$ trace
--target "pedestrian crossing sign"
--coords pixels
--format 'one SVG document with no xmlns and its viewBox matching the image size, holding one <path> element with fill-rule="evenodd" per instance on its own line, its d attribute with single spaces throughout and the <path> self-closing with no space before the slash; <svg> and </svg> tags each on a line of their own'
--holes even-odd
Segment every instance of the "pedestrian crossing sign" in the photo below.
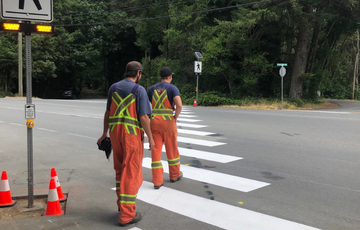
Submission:
<svg viewBox="0 0 360 230">
<path fill-rule="evenodd" d="M 202 71 L 202 62 L 198 61 L 195 61 L 194 68 L 194 73 L 201 73 Z"/>
</svg>

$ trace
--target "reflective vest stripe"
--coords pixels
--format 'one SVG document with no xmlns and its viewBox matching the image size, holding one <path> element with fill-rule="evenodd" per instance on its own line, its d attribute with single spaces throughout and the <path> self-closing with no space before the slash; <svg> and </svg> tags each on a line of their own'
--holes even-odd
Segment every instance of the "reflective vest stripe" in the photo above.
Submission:
<svg viewBox="0 0 360 230">
<path fill-rule="evenodd" d="M 180 157 L 178 158 L 172 159 L 168 159 L 168 162 L 169 166 L 177 165 L 180 164 Z"/>
<path fill-rule="evenodd" d="M 173 116 L 173 110 L 171 109 L 166 108 L 163 103 L 167 98 L 167 92 L 165 89 L 159 96 L 157 91 L 155 88 L 153 95 L 153 100 L 155 101 L 155 105 L 152 112 L 152 119 L 154 119 L 156 115 L 157 116 L 162 116 L 164 120 L 171 120 L 171 116 Z"/>
<path fill-rule="evenodd" d="M 156 101 L 156 106 L 155 104 L 154 109 L 159 109 L 164 108 L 165 110 L 165 105 L 164 107 L 163 102 L 166 98 L 167 100 L 167 96 L 166 91 L 165 89 L 160 96 L 158 95 L 156 90 L 155 89 L 156 94 L 154 94 L 158 96 L 158 99 L 154 101 Z"/>
<path fill-rule="evenodd" d="M 129 95 L 129 96 L 122 101 L 120 105 L 118 103 L 118 107 L 114 115 L 114 116 L 118 116 L 121 112 L 123 112 L 125 116 L 126 109 L 130 106 L 131 103 L 135 101 L 135 98 L 134 98 Z M 126 115 L 128 115 L 127 113 Z"/>
<path fill-rule="evenodd" d="M 120 189 L 120 181 L 116 181 L 116 189 Z"/>
<path fill-rule="evenodd" d="M 161 161 L 153 161 L 151 164 L 152 169 L 159 168 L 163 168 Z"/>
<path fill-rule="evenodd" d="M 121 103 L 121 99 L 113 95 L 115 95 L 113 92 L 112 98 L 115 102 L 117 106 L 118 105 Z"/>
<path fill-rule="evenodd" d="M 173 115 L 173 111 L 171 110 L 167 110 L 155 109 L 154 108 L 153 113 L 160 115 L 165 115 L 163 114 L 168 115 Z"/>
<path fill-rule="evenodd" d="M 139 127 L 140 123 L 139 121 L 133 118 L 129 117 L 111 117 L 113 118 L 109 118 L 109 124 L 126 124 L 131 125 L 137 127 Z"/>
<path fill-rule="evenodd" d="M 136 101 L 136 96 L 132 93 L 123 99 L 121 98 L 117 92 L 114 92 L 112 96 L 113 102 L 116 104 L 117 108 L 113 116 L 109 117 L 109 124 L 110 132 L 114 131 L 115 126 L 120 124 L 125 125 L 125 126 L 127 133 L 137 135 L 136 128 L 140 129 L 141 130 L 142 129 L 141 124 L 136 118 L 130 116 L 129 113 L 130 115 L 128 108 L 130 105 Z M 134 91 L 136 85 L 133 90 Z"/>
</svg>

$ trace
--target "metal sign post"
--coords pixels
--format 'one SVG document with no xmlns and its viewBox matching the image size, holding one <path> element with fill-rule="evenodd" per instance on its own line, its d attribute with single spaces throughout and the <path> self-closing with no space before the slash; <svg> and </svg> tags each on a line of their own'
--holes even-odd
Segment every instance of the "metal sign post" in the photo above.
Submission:
<svg viewBox="0 0 360 230">
<path fill-rule="evenodd" d="M 277 63 L 277 66 L 281 66 L 280 71 L 279 69 L 279 73 L 281 77 L 281 104 L 283 104 L 283 78 L 285 75 L 286 74 L 286 70 L 284 66 L 287 66 L 287 63 Z"/>
<path fill-rule="evenodd" d="M 27 157 L 28 155 L 28 208 L 32 208 L 33 206 L 33 196 L 34 192 L 33 185 L 33 133 L 32 129 L 28 125 L 27 130 L 27 138 L 28 152 Z M 32 103 L 32 75 L 31 67 L 32 69 L 31 56 L 31 36 L 30 32 L 25 34 L 26 54 L 26 80 L 27 84 L 26 85 L 26 101 L 27 105 L 25 106 L 30 106 Z M 35 116 L 35 112 L 34 110 L 34 114 Z"/>
<path fill-rule="evenodd" d="M 25 32 L 26 66 L 26 95 L 25 116 L 27 128 L 27 142 L 28 174 L 28 208 L 32 208 L 34 200 L 33 165 L 33 133 L 32 129 L 35 125 L 34 121 L 35 115 L 35 105 L 32 104 L 32 82 L 31 43 L 31 33 L 53 33 L 53 26 L 48 26 L 31 24 L 30 21 L 38 21 L 50 23 L 53 19 L 53 0 L 35 0 L 31 1 L 19 0 L 0 0 L 1 7 L 1 17 L 4 19 L 21 20 L 25 20 L 25 24 L 17 23 L 0 23 L 0 31 L 16 32 L 18 33 Z"/>
<path fill-rule="evenodd" d="M 201 75 L 202 69 L 202 62 L 200 61 L 203 57 L 202 56 L 199 52 L 195 52 L 195 57 L 196 57 L 198 61 L 195 61 L 194 64 L 194 73 L 195 73 L 197 77 L 196 90 L 196 102 L 198 105 L 198 85 L 199 75 Z"/>
</svg>

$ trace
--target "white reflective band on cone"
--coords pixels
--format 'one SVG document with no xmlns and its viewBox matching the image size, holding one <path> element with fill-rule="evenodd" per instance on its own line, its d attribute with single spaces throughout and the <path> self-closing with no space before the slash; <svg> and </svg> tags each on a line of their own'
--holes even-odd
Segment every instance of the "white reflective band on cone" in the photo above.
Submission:
<svg viewBox="0 0 360 230">
<path fill-rule="evenodd" d="M 58 201 L 59 200 L 58 196 L 57 191 L 56 189 L 51 189 L 50 191 L 49 189 L 48 200 L 50 202 Z"/>
<path fill-rule="evenodd" d="M 0 183 L 0 192 L 9 191 L 10 189 L 9 185 L 8 180 L 1 180 Z"/>
<path fill-rule="evenodd" d="M 51 177 L 51 179 L 54 179 L 56 184 L 56 188 L 60 187 L 60 183 L 58 177 L 59 176 L 54 176 L 56 177 Z"/>
</svg>

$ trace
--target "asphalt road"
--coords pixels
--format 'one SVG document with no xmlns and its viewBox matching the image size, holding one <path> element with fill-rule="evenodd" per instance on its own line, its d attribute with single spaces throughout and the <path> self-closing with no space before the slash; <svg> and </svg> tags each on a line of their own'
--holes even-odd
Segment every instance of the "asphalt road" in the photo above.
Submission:
<svg viewBox="0 0 360 230">
<path fill-rule="evenodd" d="M 178 124 L 181 161 L 184 177 L 180 182 L 170 183 L 166 172 L 164 186 L 159 190 L 152 189 L 151 172 L 147 164 L 151 155 L 149 151 L 145 150 L 143 167 L 144 183 L 138 194 L 137 208 L 144 216 L 142 221 L 123 229 L 277 229 L 309 229 L 354 230 L 360 228 L 360 180 L 359 134 L 360 120 L 360 102 L 336 101 L 341 106 L 336 109 L 323 111 L 263 111 L 207 107 L 185 107 Z M 66 215 L 60 216 L 0 220 L 0 229 L 44 229 L 115 229 L 118 218 L 115 192 L 111 189 L 116 186 L 112 162 L 105 159 L 104 153 L 97 149 L 96 142 L 102 131 L 102 119 L 105 107 L 105 99 L 94 100 L 32 100 L 36 107 L 34 134 L 34 170 L 35 194 L 47 194 L 51 167 L 56 167 L 63 191 L 69 193 Z M 8 172 L 12 196 L 27 196 L 27 152 L 24 99 L 0 99 L 0 170 Z M 166 157 L 163 153 L 163 160 L 166 165 Z"/>
</svg>

